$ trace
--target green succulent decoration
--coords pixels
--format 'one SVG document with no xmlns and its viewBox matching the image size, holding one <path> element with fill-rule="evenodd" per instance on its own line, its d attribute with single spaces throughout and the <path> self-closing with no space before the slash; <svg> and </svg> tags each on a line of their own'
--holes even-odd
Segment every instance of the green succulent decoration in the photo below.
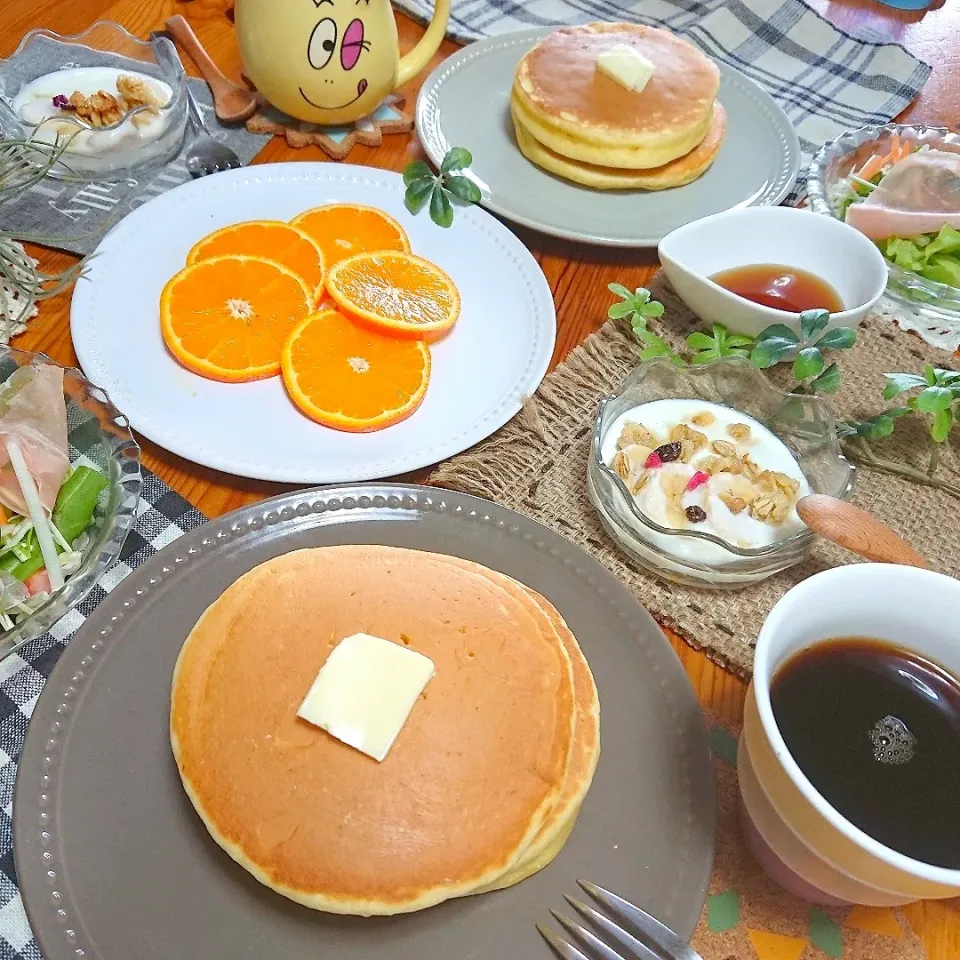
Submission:
<svg viewBox="0 0 960 960">
<path fill-rule="evenodd" d="M 462 172 L 472 164 L 473 158 L 469 151 L 461 147 L 453 147 L 445 155 L 438 174 L 434 175 L 427 163 L 421 160 L 413 161 L 406 166 L 403 175 L 405 187 L 405 205 L 411 213 L 418 214 L 424 207 L 429 206 L 429 214 L 433 222 L 446 229 L 452 225 L 454 217 L 454 204 L 476 204 L 481 198 L 479 187 Z"/>
</svg>

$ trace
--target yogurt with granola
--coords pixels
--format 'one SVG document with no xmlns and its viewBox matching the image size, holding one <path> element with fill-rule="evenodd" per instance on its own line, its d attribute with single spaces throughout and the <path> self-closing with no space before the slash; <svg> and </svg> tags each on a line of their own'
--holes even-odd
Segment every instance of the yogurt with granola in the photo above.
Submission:
<svg viewBox="0 0 960 960">
<path fill-rule="evenodd" d="M 621 477 L 641 513 L 660 526 L 672 530 L 695 530 L 711 534 L 738 548 L 763 548 L 805 530 L 794 506 L 799 498 L 812 492 L 789 448 L 760 422 L 734 409 L 702 400 L 673 398 L 647 402 L 620 415 L 603 436 L 601 458 Z M 642 527 L 643 536 L 665 552 L 681 559 L 720 565 L 736 559 L 720 546 L 698 538 L 663 535 Z"/>
</svg>

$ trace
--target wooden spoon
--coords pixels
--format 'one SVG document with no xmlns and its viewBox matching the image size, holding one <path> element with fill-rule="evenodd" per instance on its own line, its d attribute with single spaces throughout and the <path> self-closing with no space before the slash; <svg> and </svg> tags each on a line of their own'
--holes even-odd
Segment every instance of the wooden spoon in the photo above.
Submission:
<svg viewBox="0 0 960 960">
<path fill-rule="evenodd" d="M 825 495 L 813 494 L 801 498 L 796 505 L 797 513 L 807 526 L 824 538 L 871 561 L 928 568 L 929 564 L 913 548 L 870 513 L 842 500 Z"/>
<path fill-rule="evenodd" d="M 254 113 L 258 105 L 257 97 L 254 92 L 229 80 L 219 69 L 207 53 L 186 19 L 181 15 L 174 15 L 166 20 L 165 25 L 167 30 L 188 53 L 211 89 L 216 115 L 224 123 L 238 123 L 244 121 Z"/>
</svg>

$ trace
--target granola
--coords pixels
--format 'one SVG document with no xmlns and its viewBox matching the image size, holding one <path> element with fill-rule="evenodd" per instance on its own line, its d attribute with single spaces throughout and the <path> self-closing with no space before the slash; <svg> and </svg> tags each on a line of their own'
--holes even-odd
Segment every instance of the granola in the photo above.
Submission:
<svg viewBox="0 0 960 960">
<path fill-rule="evenodd" d="M 691 418 L 691 422 L 696 425 L 706 427 L 711 425 L 716 421 L 715 415 L 708 411 L 705 411 L 698 413 Z"/>
<path fill-rule="evenodd" d="M 117 95 L 101 90 L 88 96 L 76 89 L 68 98 L 61 94 L 53 98 L 54 105 L 60 109 L 72 111 L 80 119 L 95 128 L 110 126 L 118 122 L 135 108 L 147 107 L 132 118 L 134 123 L 140 126 L 156 113 L 160 103 L 148 84 L 141 78 L 121 73 L 116 80 Z"/>
<path fill-rule="evenodd" d="M 734 444 L 723 440 L 716 440 L 711 443 L 711 449 L 717 454 L 725 458 L 736 458 L 738 454 Z"/>
<path fill-rule="evenodd" d="M 621 449 L 634 444 L 642 444 L 652 449 L 659 447 L 659 438 L 642 424 L 628 421 L 624 425 L 617 443 L 617 448 Z"/>
<path fill-rule="evenodd" d="M 750 427 L 746 424 L 738 423 L 728 425 L 727 432 L 735 441 L 741 442 L 747 440 L 750 436 Z"/>
</svg>

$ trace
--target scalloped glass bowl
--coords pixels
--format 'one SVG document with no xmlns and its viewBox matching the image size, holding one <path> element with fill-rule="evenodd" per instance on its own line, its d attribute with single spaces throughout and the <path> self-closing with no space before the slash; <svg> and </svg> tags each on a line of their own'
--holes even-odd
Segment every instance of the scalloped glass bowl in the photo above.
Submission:
<svg viewBox="0 0 960 960">
<path fill-rule="evenodd" d="M 49 600 L 11 630 L 0 633 L 0 658 L 8 655 L 30 640 L 43 634 L 84 599 L 106 571 L 118 558 L 125 539 L 135 520 L 141 485 L 139 449 L 132 436 L 126 419 L 110 402 L 106 394 L 73 368 L 63 368 L 71 463 L 84 463 L 97 469 L 108 478 L 108 486 L 101 492 L 80 567 Z M 20 366 L 49 364 L 58 366 L 42 354 L 2 348 L 0 352 L 0 382 L 5 382 Z"/>
<path fill-rule="evenodd" d="M 616 394 L 602 398 L 595 421 L 587 481 L 589 496 L 606 530 L 624 551 L 649 571 L 666 579 L 705 588 L 736 588 L 755 583 L 806 559 L 816 538 L 808 529 L 763 548 L 739 548 L 711 534 L 690 529 L 679 530 L 662 527 L 641 512 L 623 480 L 601 458 L 601 446 L 608 429 L 621 414 L 641 404 L 666 398 L 697 399 L 719 404 L 749 415 L 764 425 L 786 445 L 796 459 L 813 492 L 847 499 L 852 492 L 855 468 L 842 456 L 836 434 L 836 420 L 820 398 L 788 395 L 771 384 L 767 377 L 746 359 L 726 358 L 700 366 L 678 367 L 663 358 L 642 363 L 626 379 Z M 704 543 L 704 560 L 693 559 L 687 546 L 696 541 Z"/>
<path fill-rule="evenodd" d="M 934 147 L 960 152 L 960 136 L 942 127 L 905 124 L 890 124 L 882 126 L 872 126 L 849 132 L 824 146 L 815 157 L 809 169 L 807 184 L 810 210 L 840 219 L 839 208 L 846 191 L 844 181 L 854 168 L 863 164 L 875 151 L 887 147 L 895 134 Z M 886 297 L 898 309 L 928 319 L 940 319 L 957 323 L 960 319 L 960 289 L 929 280 L 889 262 Z"/>
<path fill-rule="evenodd" d="M 77 120 L 66 118 L 56 120 L 77 133 L 76 145 L 67 145 L 62 161 L 49 174 L 55 177 L 83 176 L 86 180 L 128 176 L 165 163 L 178 153 L 183 142 L 187 119 L 186 77 L 175 56 L 158 62 L 151 44 L 137 38 L 113 21 L 97 21 L 78 35 L 63 36 L 45 28 L 28 32 L 10 57 L 0 61 L 0 135 L 9 139 L 35 138 L 46 141 L 55 141 L 57 133 L 49 124 L 34 124 L 23 120 L 13 105 L 18 94 L 30 83 L 55 71 L 73 68 L 107 67 L 148 76 L 167 85 L 172 92 L 167 104 L 157 110 L 157 122 L 139 128 L 134 122 L 135 115 L 148 109 L 144 107 L 136 108 L 111 126 L 91 128 Z M 69 96 L 73 90 L 60 91 Z"/>
</svg>

